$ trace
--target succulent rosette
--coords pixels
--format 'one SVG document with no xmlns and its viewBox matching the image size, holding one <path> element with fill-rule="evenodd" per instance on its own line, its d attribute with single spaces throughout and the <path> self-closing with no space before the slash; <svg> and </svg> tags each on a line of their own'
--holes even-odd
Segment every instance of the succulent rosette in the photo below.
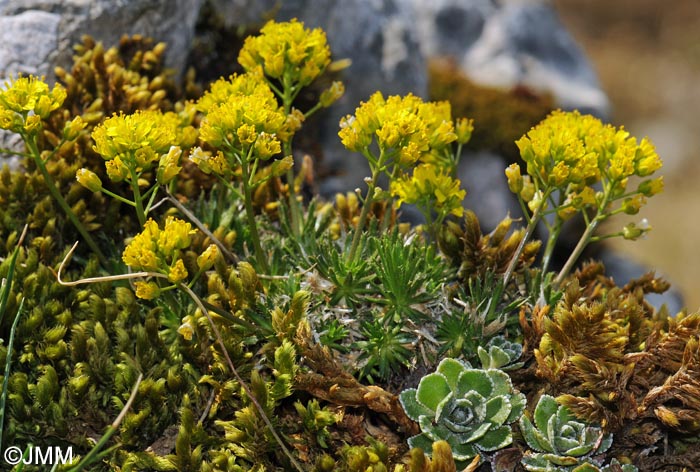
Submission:
<svg viewBox="0 0 700 472">
<path fill-rule="evenodd" d="M 412 437 L 408 441 L 410 446 L 423 449 L 427 453 L 431 451 L 433 442 L 443 440 L 450 444 L 456 462 L 459 467 L 480 453 L 494 451 L 512 443 L 512 432 L 509 424 L 517 420 L 523 412 L 526 402 L 525 396 L 514 390 L 510 379 L 507 374 L 497 369 L 474 369 L 468 364 L 455 359 L 446 358 L 439 365 L 435 372 L 426 376 L 420 381 L 418 388 L 405 390 L 400 396 L 401 403 L 408 416 L 419 423 L 422 433 Z"/>
</svg>

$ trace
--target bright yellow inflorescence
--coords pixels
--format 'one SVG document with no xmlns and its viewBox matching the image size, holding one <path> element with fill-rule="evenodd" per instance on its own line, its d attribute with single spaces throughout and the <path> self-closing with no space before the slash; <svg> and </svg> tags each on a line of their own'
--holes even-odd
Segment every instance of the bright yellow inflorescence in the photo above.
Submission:
<svg viewBox="0 0 700 472">
<path fill-rule="evenodd" d="M 41 128 L 41 120 L 48 118 L 51 112 L 59 108 L 63 103 L 66 97 L 66 91 L 61 85 L 57 84 L 51 89 L 42 79 L 32 76 L 24 77 L 20 76 L 16 79 L 11 79 L 5 82 L 4 89 L 0 91 L 0 128 L 21 134 L 36 135 Z"/>
<path fill-rule="evenodd" d="M 192 160 L 200 166 L 204 164 L 203 170 L 223 175 L 236 167 L 236 162 L 229 161 L 223 157 L 229 158 L 248 159 L 249 154 L 253 153 L 255 157 L 265 160 L 281 152 L 281 141 L 289 138 L 300 125 L 301 121 L 295 114 L 285 115 L 275 96 L 260 74 L 254 73 L 247 73 L 242 75 L 234 75 L 228 80 L 221 79 L 213 84 L 211 88 L 197 103 L 197 108 L 206 114 L 201 124 L 200 135 L 201 139 L 214 147 L 224 150 L 224 154 L 216 157 L 207 166 L 208 157 L 201 153 L 193 154 Z"/>
<path fill-rule="evenodd" d="M 318 28 L 312 30 L 305 28 L 303 23 L 294 19 L 288 22 L 278 23 L 272 20 L 263 27 L 259 36 L 252 36 L 247 38 L 239 54 L 238 61 L 247 71 L 252 71 L 262 69 L 267 76 L 278 80 L 283 83 L 298 85 L 303 87 L 308 85 L 323 72 L 330 62 L 330 51 L 325 33 L 322 29 Z"/>
<path fill-rule="evenodd" d="M 443 217 L 449 214 L 459 217 L 463 215 L 462 201 L 466 195 L 466 191 L 460 188 L 460 182 L 447 175 L 443 169 L 431 164 L 420 164 L 414 171 L 411 176 L 405 176 L 392 182 L 391 193 L 397 200 L 399 206 L 404 203 L 409 204 L 415 204 L 428 210 L 432 209 L 438 213 L 438 217 Z"/>
<path fill-rule="evenodd" d="M 517 164 L 511 165 L 506 171 L 510 189 L 528 202 L 536 201 L 537 193 L 532 190 L 531 181 L 539 192 L 548 187 L 561 189 L 570 196 L 568 202 L 572 208 L 579 209 L 587 205 L 593 205 L 603 198 L 602 193 L 593 191 L 591 185 L 602 181 L 609 187 L 610 197 L 616 198 L 626 193 L 629 176 L 648 177 L 662 166 L 662 162 L 650 141 L 646 137 L 639 142 L 625 130 L 609 125 L 590 115 L 582 115 L 576 111 L 571 112 L 555 111 L 516 142 L 527 165 L 528 176 L 523 177 Z M 662 178 L 643 181 L 637 191 L 646 196 L 651 196 L 661 191 L 663 187 Z M 644 201 L 638 200 L 633 202 L 637 209 Z M 632 201 L 627 205 L 632 212 Z"/>
<path fill-rule="evenodd" d="M 163 184 L 172 179 L 179 169 L 177 162 L 180 156 L 180 147 L 191 147 L 196 139 L 196 130 L 191 126 L 185 124 L 180 116 L 172 112 L 162 113 L 161 111 L 150 110 L 146 111 L 138 111 L 131 115 L 115 114 L 96 127 L 91 135 L 95 143 L 93 149 L 105 159 L 106 170 L 110 179 L 116 182 L 131 179 L 132 173 L 139 174 L 159 165 L 159 176 Z"/>
<path fill-rule="evenodd" d="M 167 275 L 169 280 L 174 284 L 183 281 L 189 275 L 180 256 L 180 252 L 191 244 L 191 237 L 196 231 L 192 229 L 191 224 L 176 218 L 169 215 L 162 230 L 152 218 L 147 221 L 142 232 L 136 235 L 123 252 L 122 259 L 127 265 L 136 270 L 161 273 Z M 144 284 L 141 289 L 145 292 L 146 288 Z"/>
</svg>

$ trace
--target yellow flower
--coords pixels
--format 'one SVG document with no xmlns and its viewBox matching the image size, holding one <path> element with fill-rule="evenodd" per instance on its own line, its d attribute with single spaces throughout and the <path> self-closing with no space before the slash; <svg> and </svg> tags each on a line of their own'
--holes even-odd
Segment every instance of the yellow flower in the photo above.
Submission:
<svg viewBox="0 0 700 472">
<path fill-rule="evenodd" d="M 338 100 L 344 95 L 345 91 L 344 84 L 339 81 L 334 81 L 329 88 L 323 91 L 320 96 L 319 101 L 322 107 L 326 108 L 330 106 Z"/>
<path fill-rule="evenodd" d="M 188 274 L 183 262 L 182 259 L 178 259 L 170 270 L 168 274 L 168 280 L 174 283 L 178 283 L 187 278 Z"/>
<path fill-rule="evenodd" d="M 260 36 L 250 36 L 246 39 L 238 57 L 238 61 L 246 71 L 253 71 L 262 68 L 265 74 L 271 78 L 288 80 L 293 84 L 305 86 L 311 83 L 316 77 L 322 73 L 330 62 L 330 49 L 327 43 L 325 32 L 319 28 L 311 30 L 305 28 L 303 23 L 294 19 L 288 22 L 278 23 L 274 21 L 270 21 L 262 28 Z"/>
<path fill-rule="evenodd" d="M 95 142 L 93 149 L 107 161 L 120 155 L 125 164 L 130 165 L 130 159 L 136 159 L 136 153 L 139 152 L 139 162 L 134 164 L 145 169 L 157 159 L 153 157 L 167 152 L 171 145 L 177 144 L 181 123 L 180 119 L 173 113 L 164 114 L 160 111 L 150 110 L 140 110 L 131 115 L 115 114 L 93 129 L 92 137 Z"/>
<path fill-rule="evenodd" d="M 182 168 L 178 165 L 182 151 L 179 146 L 171 146 L 171 147 L 167 154 L 163 154 L 160 159 L 157 175 L 157 181 L 165 186 L 172 181 L 179 173 Z"/>
<path fill-rule="evenodd" d="M 639 184 L 637 191 L 645 196 L 649 197 L 657 194 L 663 191 L 664 186 L 663 177 L 658 177 L 658 178 L 646 180 Z"/>
<path fill-rule="evenodd" d="M 122 256 L 122 260 L 129 266 L 137 270 L 151 271 L 155 271 L 159 269 L 160 263 L 158 256 L 156 254 L 157 247 L 155 243 L 160 232 L 157 223 L 150 218 L 145 224 L 143 231 L 134 237 L 127 247 L 126 247 Z"/>
<path fill-rule="evenodd" d="M 20 76 L 16 80 L 11 79 L 5 83 L 5 88 L 0 93 L 0 105 L 6 109 L 25 116 L 29 112 L 33 112 L 42 119 L 48 118 L 49 114 L 61 106 L 66 98 L 66 91 L 61 85 L 56 84 L 51 91 L 48 86 L 42 79 L 32 76 L 24 77 Z"/>
<path fill-rule="evenodd" d="M 76 173 L 76 178 L 79 183 L 84 187 L 93 192 L 98 192 L 102 190 L 102 183 L 99 177 L 93 172 L 85 168 L 80 168 Z"/>
<path fill-rule="evenodd" d="M 460 188 L 460 181 L 449 176 L 442 169 L 430 164 L 422 164 L 415 168 L 411 176 L 394 180 L 391 184 L 391 194 L 396 197 L 399 206 L 404 203 L 417 205 L 423 211 L 429 211 L 436 210 L 443 218 L 449 214 L 459 217 L 463 214 L 462 202 L 467 192 Z"/>
<path fill-rule="evenodd" d="M 200 270 L 206 270 L 210 269 L 213 265 L 215 261 L 218 254 L 218 249 L 216 245 L 210 244 L 204 252 L 197 257 L 197 265 Z"/>
<path fill-rule="evenodd" d="M 155 282 L 151 281 L 148 282 L 144 281 L 138 281 L 134 283 L 135 287 L 135 293 L 137 297 L 143 299 L 147 300 L 151 300 L 159 296 L 160 292 L 160 288 Z"/>
<path fill-rule="evenodd" d="M 42 128 L 42 123 L 41 118 L 37 115 L 31 115 L 26 118 L 24 126 L 24 132 L 28 135 L 37 134 Z"/>
<path fill-rule="evenodd" d="M 197 108 L 207 113 L 200 127 L 200 138 L 214 147 L 219 148 L 229 148 L 228 150 L 244 155 L 259 133 L 278 134 L 282 135 L 287 133 L 287 118 L 270 88 L 263 82 L 259 82 L 253 87 L 253 82 L 261 80 L 250 74 L 244 74 L 244 76 L 233 76 L 229 82 L 218 82 L 198 101 Z M 240 78 L 250 76 L 244 80 Z"/>
<path fill-rule="evenodd" d="M 472 119 L 461 118 L 456 121 L 455 130 L 457 137 L 457 142 L 461 144 L 465 144 L 471 139 L 472 133 L 474 128 Z"/>
<path fill-rule="evenodd" d="M 163 231 L 159 231 L 157 240 L 159 249 L 163 254 L 172 254 L 174 251 L 186 248 L 191 244 L 191 235 L 195 233 L 190 223 L 171 216 L 167 216 Z"/>
<path fill-rule="evenodd" d="M 191 242 L 191 236 L 194 232 L 190 224 L 169 215 L 162 230 L 155 221 L 150 219 L 145 223 L 143 231 L 135 236 L 125 249 L 122 256 L 123 261 L 133 269 L 166 274 L 171 282 L 176 283 L 185 279 L 188 275 L 183 262 L 179 256 L 180 250 L 187 248 Z"/>
<path fill-rule="evenodd" d="M 114 182 L 118 182 L 122 181 L 130 175 L 129 169 L 125 166 L 120 156 L 117 156 L 113 159 L 105 162 L 106 171 L 109 178 Z"/>
<path fill-rule="evenodd" d="M 66 122 L 63 132 L 64 139 L 68 141 L 73 141 L 79 136 L 81 131 L 88 125 L 80 116 L 76 116 L 73 120 Z"/>
</svg>

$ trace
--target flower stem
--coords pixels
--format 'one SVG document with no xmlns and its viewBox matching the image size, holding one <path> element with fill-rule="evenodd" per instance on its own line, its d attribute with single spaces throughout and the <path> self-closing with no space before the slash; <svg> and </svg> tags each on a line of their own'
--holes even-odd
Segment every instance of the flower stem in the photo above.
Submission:
<svg viewBox="0 0 700 472">
<path fill-rule="evenodd" d="M 250 172 L 248 159 L 242 159 L 241 162 L 242 176 L 244 196 L 244 202 L 247 220 L 256 258 L 260 267 L 265 274 L 269 274 L 270 270 L 269 266 L 263 252 L 257 229 L 257 224 L 255 219 L 254 210 L 252 203 L 252 194 L 249 180 L 250 180 L 249 172 Z"/>
<path fill-rule="evenodd" d="M 134 199 L 137 216 L 141 227 L 144 227 L 146 222 L 146 214 L 144 210 L 141 193 L 139 188 L 138 181 L 138 176 L 134 168 L 130 167 L 131 179 L 131 185 L 134 196 Z"/>
<path fill-rule="evenodd" d="M 34 160 L 44 179 L 46 185 L 53 198 L 63 210 L 71 222 L 98 258 L 103 267 L 108 267 L 109 263 L 97 244 L 91 236 L 85 227 L 60 193 L 47 169 L 45 164 L 41 157 L 35 138 L 23 136 L 24 139 Z"/>
<path fill-rule="evenodd" d="M 353 261 L 356 255 L 361 237 L 362 232 L 366 223 L 369 213 L 378 179 L 380 175 L 380 170 L 381 168 L 378 164 L 372 171 L 372 175 L 371 180 L 368 185 L 368 190 L 360 215 L 359 220 L 354 232 L 350 251 L 348 255 L 348 262 Z M 379 161 L 382 160 L 380 155 Z"/>
<path fill-rule="evenodd" d="M 589 224 L 563 267 L 554 281 L 552 286 L 556 287 L 560 286 L 563 281 L 569 273 L 583 251 L 590 241 L 599 223 L 605 220 L 609 215 L 606 211 L 611 195 L 611 190 L 614 186 L 615 182 L 610 182 L 605 188 L 603 197 L 596 214 Z"/>
</svg>

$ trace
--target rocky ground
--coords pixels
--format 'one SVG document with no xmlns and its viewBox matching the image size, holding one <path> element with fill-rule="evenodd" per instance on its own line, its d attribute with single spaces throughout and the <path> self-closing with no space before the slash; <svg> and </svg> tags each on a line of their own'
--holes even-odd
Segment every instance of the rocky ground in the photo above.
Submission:
<svg viewBox="0 0 700 472">
<path fill-rule="evenodd" d="M 700 11 L 697 0 L 675 0 L 671 3 L 652 0 L 554 0 L 563 21 L 583 48 L 597 71 L 604 90 L 608 93 L 613 108 L 612 121 L 624 125 L 636 136 L 648 135 L 654 142 L 665 163 L 665 192 L 651 200 L 636 218 L 647 218 L 655 229 L 646 240 L 634 242 L 615 241 L 618 250 L 655 268 L 670 279 L 684 294 L 689 311 L 700 308 L 700 253 L 697 244 L 700 227 L 700 127 L 700 84 Z"/>
</svg>

